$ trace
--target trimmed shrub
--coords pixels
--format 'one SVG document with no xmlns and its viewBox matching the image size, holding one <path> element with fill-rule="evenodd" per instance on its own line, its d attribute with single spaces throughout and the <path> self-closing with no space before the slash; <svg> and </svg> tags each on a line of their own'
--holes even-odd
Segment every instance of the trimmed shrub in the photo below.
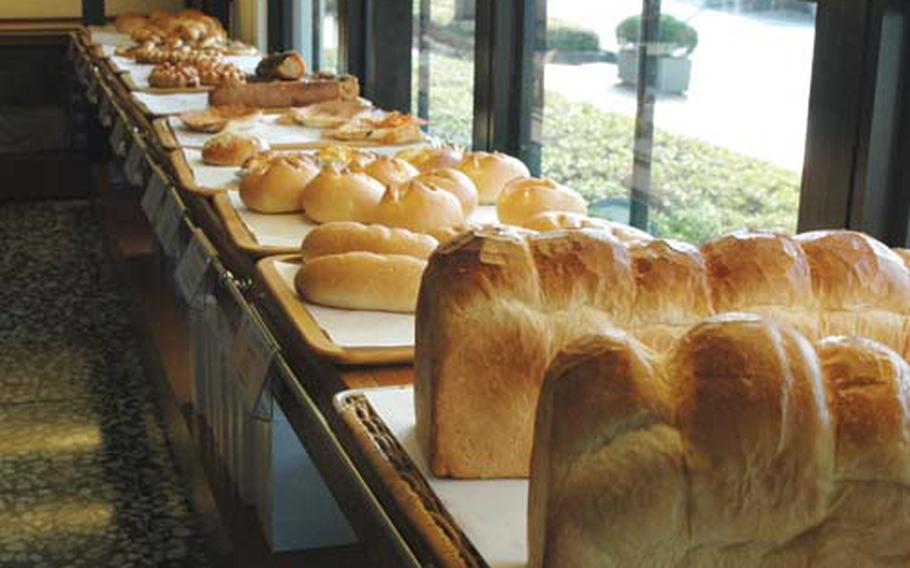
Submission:
<svg viewBox="0 0 910 568">
<path fill-rule="evenodd" d="M 582 28 L 561 22 L 551 22 L 547 30 L 546 43 L 547 41 L 547 49 L 571 52 L 594 51 L 600 51 L 599 35 L 592 30 Z"/>
<path fill-rule="evenodd" d="M 689 24 L 670 15 L 661 15 L 658 42 L 683 50 L 687 53 L 691 53 L 696 48 L 699 39 L 697 31 Z M 633 45 L 638 43 L 641 36 L 641 16 L 629 16 L 619 24 L 616 29 L 617 42 L 621 45 Z"/>
</svg>

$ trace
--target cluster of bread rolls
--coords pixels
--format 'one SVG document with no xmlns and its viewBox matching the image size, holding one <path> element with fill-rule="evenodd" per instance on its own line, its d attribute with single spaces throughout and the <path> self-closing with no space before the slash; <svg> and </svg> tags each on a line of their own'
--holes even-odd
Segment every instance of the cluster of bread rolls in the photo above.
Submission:
<svg viewBox="0 0 910 568">
<path fill-rule="evenodd" d="M 715 316 L 685 331 L 664 354 L 653 351 L 623 331 L 613 330 L 583 338 L 567 346 L 548 369 L 537 409 L 529 498 L 529 565 L 594 567 L 707 566 L 893 566 L 910 564 L 910 545 L 905 536 L 910 527 L 910 367 L 895 351 L 867 338 L 831 337 L 812 342 L 789 325 L 755 314 L 729 313 Z"/>
<path fill-rule="evenodd" d="M 216 86 L 228 84 L 245 84 L 246 78 L 243 72 L 235 65 L 207 58 L 200 58 L 192 61 L 176 62 L 166 61 L 155 66 L 150 73 L 148 79 L 150 86 L 158 88 L 181 88 L 205 86 Z"/>
<path fill-rule="evenodd" d="M 500 228 L 471 231 L 439 247 L 424 274 L 417 315 L 415 391 L 418 433 L 435 475 L 466 477 L 526 476 L 529 468 L 535 407 L 545 370 L 556 353 L 578 337 L 616 328 L 624 330 L 650 349 L 664 353 L 689 327 L 716 313 L 738 311 L 770 315 L 792 325 L 811 340 L 836 334 L 869 337 L 907 356 L 910 336 L 910 273 L 900 255 L 864 234 L 846 231 L 814 232 L 793 237 L 769 233 L 734 233 L 698 247 L 674 241 L 638 239 L 637 235 L 597 229 L 536 233 Z M 631 244 L 618 240 L 632 236 Z"/>
<path fill-rule="evenodd" d="M 131 38 L 138 43 L 151 42 L 157 44 L 176 43 L 203 47 L 227 43 L 226 31 L 218 20 L 197 10 L 184 10 L 175 14 L 171 14 L 157 9 L 147 16 L 129 13 L 118 16 L 113 24 L 118 32 L 130 34 Z"/>
<path fill-rule="evenodd" d="M 313 229 L 305 236 L 301 249 L 303 263 L 294 281 L 299 295 L 306 300 L 319 304 L 337 308 L 413 313 L 416 304 L 420 281 L 427 259 L 439 243 L 431 236 L 397 228 L 351 222 L 329 222 Z"/>
</svg>

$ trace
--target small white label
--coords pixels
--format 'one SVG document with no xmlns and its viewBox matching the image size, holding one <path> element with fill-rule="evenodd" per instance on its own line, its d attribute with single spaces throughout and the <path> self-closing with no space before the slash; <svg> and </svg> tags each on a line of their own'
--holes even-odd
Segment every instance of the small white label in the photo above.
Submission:
<svg viewBox="0 0 910 568">
<path fill-rule="evenodd" d="M 212 258 L 204 242 L 204 237 L 200 231 L 195 230 L 192 239 L 183 254 L 176 268 L 175 275 L 178 288 L 185 302 L 191 306 L 197 306 L 197 299 L 203 290 L 203 285 L 212 262 Z"/>
<path fill-rule="evenodd" d="M 124 164 L 124 173 L 125 177 L 130 184 L 136 187 L 140 187 L 144 184 L 145 168 L 145 147 L 138 139 L 134 139 L 132 146 L 131 146 Z"/>
<path fill-rule="evenodd" d="M 99 121 L 103 127 L 108 128 L 112 125 L 113 106 L 109 98 L 105 96 L 102 99 L 99 105 L 98 116 Z"/>
<path fill-rule="evenodd" d="M 125 154 L 126 128 L 125 122 L 117 116 L 118 117 L 114 117 L 114 125 L 109 140 L 113 153 L 117 156 L 122 156 Z"/>
<path fill-rule="evenodd" d="M 89 75 L 88 82 L 88 87 L 86 93 L 86 98 L 93 104 L 97 104 L 99 101 L 99 93 L 100 89 L 97 80 Z"/>
<path fill-rule="evenodd" d="M 267 379 L 269 370 L 276 350 L 257 318 L 248 309 L 243 310 L 243 315 L 232 345 L 231 354 L 231 361 L 242 384 L 248 409 L 251 413 L 256 407 Z"/>
<path fill-rule="evenodd" d="M 179 228 L 184 215 L 183 208 L 170 188 L 166 188 L 160 205 L 157 211 L 154 226 L 154 230 L 157 240 L 167 256 L 175 259 L 179 253 Z"/>
<path fill-rule="evenodd" d="M 156 224 L 158 215 L 165 196 L 167 184 L 161 172 L 153 169 L 147 184 L 141 200 L 141 207 L 150 225 L 154 228 Z"/>
</svg>

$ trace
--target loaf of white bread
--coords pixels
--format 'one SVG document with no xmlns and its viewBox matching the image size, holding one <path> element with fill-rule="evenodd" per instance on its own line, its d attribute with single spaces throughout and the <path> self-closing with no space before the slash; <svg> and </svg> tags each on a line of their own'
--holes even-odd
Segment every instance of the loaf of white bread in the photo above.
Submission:
<svg viewBox="0 0 910 568">
<path fill-rule="evenodd" d="M 623 331 L 608 331 L 572 342 L 556 359 L 547 372 L 538 406 L 529 495 L 529 566 L 534 567 L 857 567 L 910 565 L 910 393 L 910 369 L 903 358 L 878 342 L 858 337 L 831 337 L 812 343 L 794 328 L 765 315 L 730 313 L 715 316 L 683 333 L 666 353 L 657 353 Z M 842 266 L 857 277 L 874 266 Z M 833 296 L 815 295 L 824 312 Z M 846 288 L 826 279 L 827 292 Z"/>
<path fill-rule="evenodd" d="M 832 335 L 864 336 L 880 342 L 906 357 L 910 351 L 910 272 L 899 254 L 864 234 L 846 231 L 813 232 L 793 237 L 769 233 L 734 233 L 700 247 L 668 240 L 621 242 L 624 233 L 607 228 L 535 233 L 505 228 L 472 230 L 438 247 L 424 273 L 418 301 L 415 358 L 415 396 L 418 436 L 434 475 L 460 477 L 525 477 L 529 472 L 535 410 L 545 371 L 557 352 L 580 337 L 618 328 L 659 354 L 671 348 L 688 328 L 718 313 L 734 311 L 771 315 L 793 326 L 812 341 Z"/>
</svg>

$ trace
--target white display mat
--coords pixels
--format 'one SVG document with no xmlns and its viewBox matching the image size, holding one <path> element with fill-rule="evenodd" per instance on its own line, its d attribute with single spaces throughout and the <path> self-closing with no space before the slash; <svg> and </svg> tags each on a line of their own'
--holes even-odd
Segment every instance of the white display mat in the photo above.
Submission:
<svg viewBox="0 0 910 568">
<path fill-rule="evenodd" d="M 132 91 L 131 96 L 147 108 L 150 113 L 155 116 L 162 116 L 204 109 L 208 107 L 208 92 L 162 94 L 136 91 Z"/>
<path fill-rule="evenodd" d="M 242 168 L 233 166 L 213 166 L 203 163 L 201 150 L 185 148 L 181 150 L 190 169 L 197 186 L 214 190 L 237 190 L 239 182 L 238 174 Z"/>
<path fill-rule="evenodd" d="M 100 45 L 101 56 L 108 58 L 115 56 L 115 53 L 118 46 L 114 45 L 105 45 Z"/>
<path fill-rule="evenodd" d="M 242 131 L 258 137 L 271 145 L 313 144 L 322 141 L 322 130 L 314 128 L 309 128 L 298 125 L 287 125 L 279 123 L 280 114 L 261 115 L 254 120 L 240 121 L 231 123 L 229 129 Z M 194 131 L 187 128 L 177 116 L 170 116 L 168 122 L 177 142 L 181 147 L 200 148 L 215 134 Z"/>
<path fill-rule="evenodd" d="M 453 519 L 491 568 L 514 568 L 527 566 L 527 508 L 529 481 L 525 479 L 459 480 L 436 478 L 431 473 L 417 441 L 413 386 L 349 391 L 337 394 L 335 400 L 336 409 L 340 409 L 342 400 L 354 392 L 365 396 L 373 409 L 404 449 Z"/>
<path fill-rule="evenodd" d="M 110 28 L 90 28 L 90 38 L 92 43 L 117 47 L 128 47 L 134 45 L 135 42 L 131 39 L 130 35 L 118 32 L 112 27 Z"/>
<path fill-rule="evenodd" d="M 405 314 L 376 311 L 338 309 L 320 306 L 306 302 L 300 299 L 319 326 L 334 343 L 343 348 L 382 347 L 413 347 L 415 340 L 415 318 L 413 314 Z M 277 262 L 274 265 L 282 280 L 296 296 L 294 280 L 299 264 Z"/>
<path fill-rule="evenodd" d="M 240 198 L 238 191 L 228 191 L 227 195 L 230 202 L 249 233 L 254 237 L 258 244 L 263 246 L 286 247 L 299 247 L 305 235 L 317 225 L 301 213 L 277 214 L 263 214 L 248 209 Z"/>
</svg>

